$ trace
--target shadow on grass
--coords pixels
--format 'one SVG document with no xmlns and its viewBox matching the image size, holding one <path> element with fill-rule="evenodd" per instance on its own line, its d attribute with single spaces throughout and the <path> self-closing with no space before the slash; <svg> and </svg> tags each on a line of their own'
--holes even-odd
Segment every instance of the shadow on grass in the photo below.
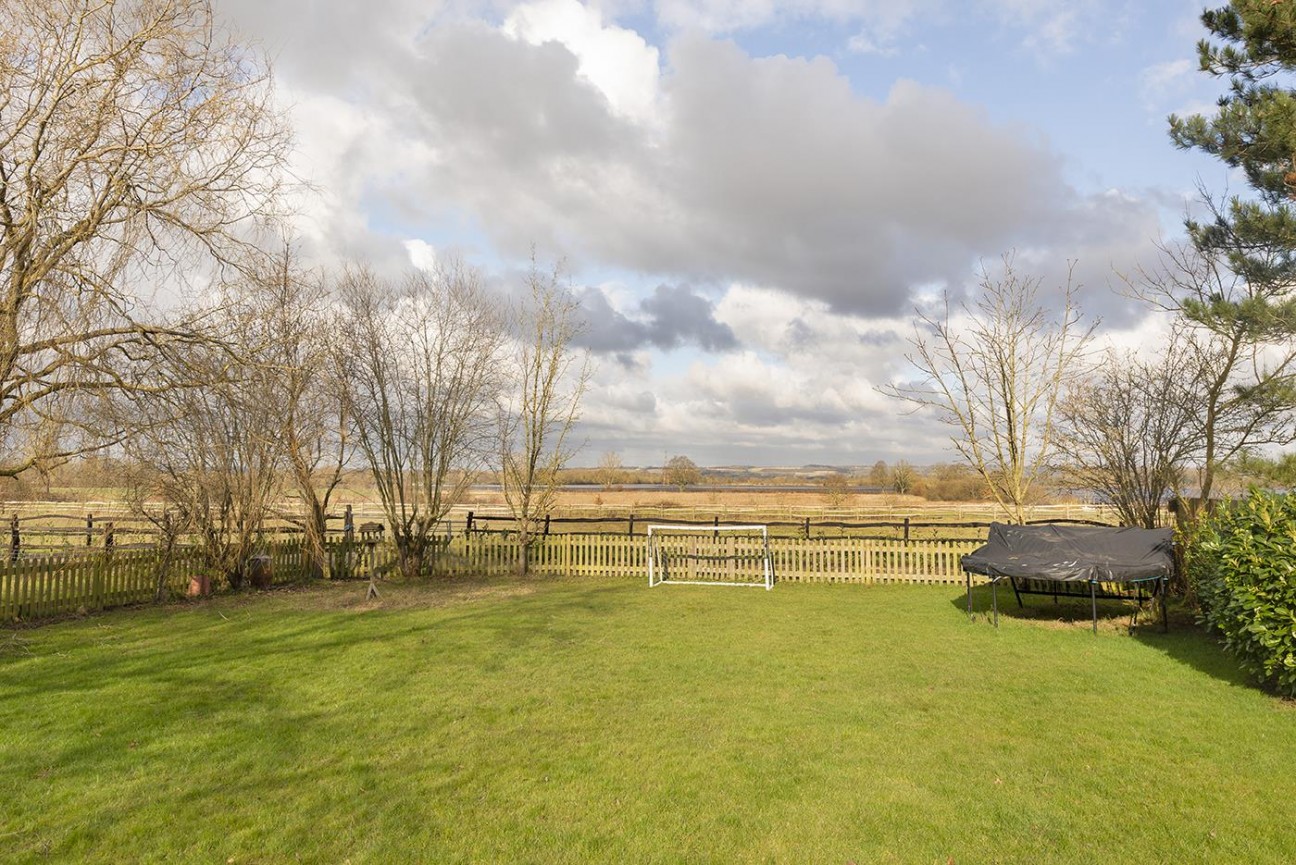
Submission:
<svg viewBox="0 0 1296 865">
<path fill-rule="evenodd" d="M 160 693 L 200 693 L 193 711 L 211 711 L 238 696 L 226 687 L 248 687 L 247 678 L 273 680 L 275 665 L 324 663 L 366 646 L 415 646 L 435 634 L 437 652 L 456 651 L 458 640 L 483 640 L 515 651 L 536 644 L 566 644 L 579 639 L 578 629 L 562 627 L 566 614 L 578 609 L 589 618 L 606 612 L 609 601 L 592 592 L 533 594 L 535 584 L 524 581 L 434 580 L 426 582 L 384 585 L 379 601 L 364 601 L 365 584 L 349 583 L 216 596 L 197 602 L 118 609 L 11 632 L 0 653 L 0 669 L 18 666 L 40 655 L 55 655 L 61 672 L 56 682 L 17 676 L 4 687 L 4 694 L 18 700 L 52 692 L 94 693 L 128 677 L 153 684 Z M 500 601 L 529 596 L 526 607 L 501 606 Z M 66 653 L 64 646 L 83 646 L 93 651 Z M 404 614 L 436 611 L 435 620 Z"/>
<path fill-rule="evenodd" d="M 1098 603 L 1098 628 L 1100 633 L 1117 632 L 1127 633 L 1138 642 L 1213 678 L 1238 687 L 1261 690 L 1226 652 L 1220 643 L 1199 626 L 1194 615 L 1171 600 L 1168 612 L 1169 630 L 1163 632 L 1159 605 L 1145 604 L 1141 611 L 1137 611 L 1133 602 L 1100 599 Z M 1020 607 L 1010 588 L 1000 586 L 998 602 L 1000 620 L 1034 624 L 1046 628 L 1089 630 L 1093 627 L 1092 609 L 1089 600 L 1078 598 L 1053 599 L 1045 596 L 1024 596 Z M 975 624 L 990 626 L 993 620 L 993 600 L 990 585 L 972 587 L 972 619 Z M 968 608 L 966 592 L 961 592 L 950 603 L 966 617 Z"/>
<path fill-rule="evenodd" d="M 1001 619 L 1033 623 L 1054 628 L 1093 630 L 1093 608 L 1088 597 L 1057 597 L 1023 594 L 1019 602 L 1010 585 L 1000 584 L 998 591 L 998 614 Z M 1097 603 L 1098 631 L 1149 632 L 1163 633 L 1159 605 L 1145 602 L 1141 610 L 1135 602 L 1100 598 Z M 989 584 L 971 587 L 972 621 L 993 623 L 993 593 Z M 961 592 L 950 601 L 965 616 L 968 611 L 967 592 Z M 1169 626 L 1173 630 L 1179 622 L 1172 609 Z M 1191 619 L 1185 619 L 1183 624 L 1191 624 Z"/>
</svg>

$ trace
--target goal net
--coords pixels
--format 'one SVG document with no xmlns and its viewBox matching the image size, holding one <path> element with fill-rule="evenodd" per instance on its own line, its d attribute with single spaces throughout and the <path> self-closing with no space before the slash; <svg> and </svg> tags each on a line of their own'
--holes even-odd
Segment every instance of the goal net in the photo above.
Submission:
<svg viewBox="0 0 1296 865">
<path fill-rule="evenodd" d="M 650 587 L 663 584 L 682 584 L 773 587 L 774 575 L 769 548 L 767 527 L 763 525 L 717 526 L 660 525 L 648 525 L 648 574 Z"/>
</svg>

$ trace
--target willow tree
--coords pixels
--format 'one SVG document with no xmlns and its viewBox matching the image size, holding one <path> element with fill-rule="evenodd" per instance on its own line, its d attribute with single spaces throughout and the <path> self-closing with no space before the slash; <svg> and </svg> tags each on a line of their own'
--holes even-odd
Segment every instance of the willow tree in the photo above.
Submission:
<svg viewBox="0 0 1296 865">
<path fill-rule="evenodd" d="M 243 244 L 247 223 L 272 215 L 289 137 L 274 104 L 266 62 L 221 31 L 206 0 L 9 0 L 0 6 L 0 475 L 10 475 L 103 443 L 104 432 L 85 423 L 85 398 L 142 387 L 137 365 L 154 357 L 160 345 L 192 335 L 183 322 L 169 327 L 150 322 L 131 283 L 164 268 L 174 276 L 201 257 L 229 262 Z M 68 438 L 66 427 L 83 430 L 85 437 Z"/>
<path fill-rule="evenodd" d="M 881 392 L 933 411 L 954 429 L 951 444 L 984 481 L 992 497 L 1009 518 L 1023 523 L 1026 507 L 1049 472 L 1059 433 L 1058 403 L 1067 388 L 1084 370 L 1085 345 L 1093 326 L 1084 326 L 1074 298 L 1075 286 L 1069 278 L 1056 305 L 1040 298 L 1041 278 L 1019 273 L 1011 255 L 1004 257 L 1001 270 L 993 274 L 983 267 L 976 296 L 969 302 L 955 303 L 946 293 L 942 307 L 934 313 L 919 311 L 907 359 L 918 373 L 918 379 L 885 385 Z"/>
</svg>

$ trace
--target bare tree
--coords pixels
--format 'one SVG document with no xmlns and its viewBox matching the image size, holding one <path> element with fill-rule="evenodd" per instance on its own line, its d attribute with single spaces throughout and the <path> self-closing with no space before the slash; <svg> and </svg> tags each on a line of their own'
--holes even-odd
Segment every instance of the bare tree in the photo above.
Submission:
<svg viewBox="0 0 1296 865">
<path fill-rule="evenodd" d="M 934 410 L 957 431 L 951 439 L 956 450 L 985 480 L 992 497 L 1012 520 L 1025 521 L 1025 508 L 1038 481 L 1046 475 L 1056 442 L 1058 401 L 1069 383 L 1083 371 L 1085 344 L 1093 328 L 1081 327 L 1081 316 L 1075 305 L 1075 287 L 1069 277 L 1062 293 L 1059 315 L 1051 315 L 1038 298 L 1041 279 L 1017 273 L 1012 255 L 1005 255 L 998 275 L 982 270 L 980 293 L 974 303 L 954 305 L 946 293 L 942 310 L 935 315 L 919 312 L 908 359 L 920 373 L 921 381 L 882 387 L 882 392 Z"/>
<path fill-rule="evenodd" d="M 476 273 L 460 264 L 449 264 L 429 273 L 418 271 L 395 285 L 364 269 L 351 269 L 341 277 L 340 294 L 344 310 L 342 326 L 349 344 L 338 360 L 345 384 L 346 410 L 352 421 L 357 450 L 367 462 L 396 545 L 399 566 L 406 577 L 414 578 L 428 573 L 436 526 L 464 494 L 494 449 L 497 428 L 495 411 L 505 330 L 499 306 L 487 296 Z"/>
<path fill-rule="evenodd" d="M 695 462 L 686 456 L 678 455 L 672 457 L 666 462 L 663 472 L 663 482 L 675 486 L 682 491 L 687 487 L 698 484 L 701 479 L 701 471 Z"/>
<path fill-rule="evenodd" d="M 500 413 L 500 474 L 503 496 L 518 529 L 518 572 L 525 577 L 538 522 L 551 509 L 559 487 L 559 472 L 576 452 L 569 439 L 579 415 L 579 405 L 592 371 L 589 355 L 578 355 L 571 345 L 584 327 L 577 301 L 562 287 L 557 270 L 544 275 L 533 262 L 527 278 L 528 298 L 514 313 L 516 349 L 511 372 L 517 388 L 505 394 Z"/>
<path fill-rule="evenodd" d="M 853 493 L 851 479 L 848 474 L 834 471 L 826 475 L 821 479 L 820 484 L 823 490 L 823 496 L 827 503 L 834 507 L 840 506 L 849 500 Z"/>
<path fill-rule="evenodd" d="M 912 465 L 904 460 L 898 460 L 890 472 L 890 486 L 895 493 L 903 495 L 912 493 L 917 481 L 917 475 Z"/>
<path fill-rule="evenodd" d="M 1180 390 L 1192 413 L 1183 434 L 1191 440 L 1200 499 L 1209 500 L 1222 466 L 1251 449 L 1296 442 L 1293 412 L 1296 407 L 1296 346 L 1290 336 L 1296 328 L 1296 302 L 1287 298 L 1287 288 L 1247 281 L 1228 268 L 1223 256 L 1206 255 L 1187 245 L 1163 246 L 1158 264 L 1123 278 L 1131 293 L 1174 315 L 1179 329 L 1179 378 L 1186 386 Z"/>
<path fill-rule="evenodd" d="M 188 327 L 149 324 L 130 279 L 189 261 L 195 252 L 227 261 L 241 245 L 243 224 L 271 214 L 281 180 L 280 167 L 288 145 L 287 129 L 275 111 L 266 64 L 218 30 L 207 0 L 9 0 L 0 13 L 0 312 L 0 475 L 8 475 L 102 445 L 106 431 L 86 422 L 85 400 L 114 391 L 143 388 L 150 377 L 135 368 L 169 340 L 186 337 Z"/>
<path fill-rule="evenodd" d="M 279 444 L 290 487 L 300 506 L 300 512 L 286 512 L 281 515 L 302 528 L 308 572 L 317 579 L 327 575 L 329 560 L 327 549 L 327 512 L 332 496 L 341 483 L 349 454 L 349 420 L 345 414 L 341 378 L 335 362 L 338 355 L 331 342 L 338 337 L 337 316 L 331 307 L 328 286 L 321 274 L 301 271 L 290 243 L 285 243 L 277 255 L 266 257 L 257 272 L 253 289 L 266 340 L 260 360 L 270 368 L 269 408 L 277 413 Z"/>
<path fill-rule="evenodd" d="M 620 455 L 614 451 L 608 451 L 601 454 L 597 470 L 597 476 L 604 491 L 611 490 L 616 484 L 621 483 L 624 476 L 623 464 Z"/>
<path fill-rule="evenodd" d="M 279 372 L 267 359 L 271 332 L 263 300 L 253 285 L 230 286 L 215 309 L 206 317 L 204 338 L 181 351 L 166 352 L 166 363 L 155 370 L 149 394 L 128 393 L 126 404 L 132 416 L 124 423 L 135 430 L 121 445 L 135 465 L 130 484 L 134 507 L 160 527 L 172 519 L 169 529 L 196 535 L 207 565 L 238 590 L 248 578 L 253 556 L 264 551 L 264 525 L 280 495 L 283 468 L 282 423 L 276 398 Z M 230 347 L 237 337 L 237 351 Z"/>
<path fill-rule="evenodd" d="M 1199 426 L 1199 407 L 1194 398 L 1194 381 L 1181 356 L 1182 342 L 1172 337 L 1160 358 L 1148 361 L 1131 354 L 1109 353 L 1091 377 L 1074 385 L 1059 407 L 1060 433 L 1058 440 L 1059 474 L 1071 485 L 1097 493 L 1115 506 L 1124 525 L 1155 528 L 1163 524 L 1163 505 L 1168 495 L 1179 493 L 1185 472 L 1199 446 L 1194 431 Z"/>
</svg>

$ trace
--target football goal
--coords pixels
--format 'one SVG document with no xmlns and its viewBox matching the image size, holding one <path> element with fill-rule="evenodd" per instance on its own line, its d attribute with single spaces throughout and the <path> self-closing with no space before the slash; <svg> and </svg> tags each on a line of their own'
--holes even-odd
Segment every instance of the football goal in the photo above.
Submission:
<svg viewBox="0 0 1296 865">
<path fill-rule="evenodd" d="M 767 527 L 763 525 L 699 526 L 659 524 L 647 526 L 649 587 L 665 584 L 680 584 L 763 587 L 770 590 L 773 586 L 774 574 L 769 547 Z"/>
</svg>

